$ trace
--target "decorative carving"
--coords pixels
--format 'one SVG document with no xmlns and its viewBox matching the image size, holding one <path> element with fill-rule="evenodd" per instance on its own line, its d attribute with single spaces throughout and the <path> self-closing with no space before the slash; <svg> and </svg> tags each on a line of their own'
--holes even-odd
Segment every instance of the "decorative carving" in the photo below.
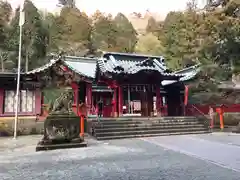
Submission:
<svg viewBox="0 0 240 180">
<path fill-rule="evenodd" d="M 72 89 L 66 89 L 55 101 L 52 108 L 51 113 L 71 113 L 72 111 L 73 95 Z"/>
<path fill-rule="evenodd" d="M 37 150 L 42 149 L 47 149 L 53 147 L 62 147 L 61 144 L 64 144 L 64 147 L 81 146 L 81 145 L 84 141 L 84 137 L 80 136 L 80 124 L 79 117 L 72 112 L 73 94 L 72 90 L 71 88 L 67 88 L 55 101 L 52 108 L 50 106 L 50 111 L 51 111 L 44 122 L 44 135 L 42 140 L 38 143 Z"/>
<path fill-rule="evenodd" d="M 69 114 L 53 113 L 48 116 L 44 123 L 44 136 L 42 140 L 40 142 L 41 145 L 54 144 L 68 143 L 75 142 L 81 142 L 84 140 L 83 139 L 80 135 L 80 128 L 79 117 L 74 114 L 75 113 Z"/>
</svg>

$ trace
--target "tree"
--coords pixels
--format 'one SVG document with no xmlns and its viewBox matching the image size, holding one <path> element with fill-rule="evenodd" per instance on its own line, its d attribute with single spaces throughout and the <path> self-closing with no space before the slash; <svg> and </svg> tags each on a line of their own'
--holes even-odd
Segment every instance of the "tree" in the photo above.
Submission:
<svg viewBox="0 0 240 180">
<path fill-rule="evenodd" d="M 126 16 L 121 13 L 118 13 L 116 17 L 115 17 L 113 22 L 116 26 L 117 30 L 117 39 L 116 50 L 120 52 L 133 52 L 136 44 L 137 42 L 137 33 L 130 21 L 126 18 Z"/>
<path fill-rule="evenodd" d="M 68 7 L 64 7 L 61 11 L 60 15 L 56 20 L 56 26 L 58 30 L 57 35 L 59 39 L 59 41 L 58 42 L 62 50 L 70 54 L 75 55 L 79 54 L 79 53 L 87 51 L 87 49 L 89 42 L 89 38 L 91 31 L 91 23 L 86 14 L 82 13 L 75 7 L 72 8 Z"/>
<path fill-rule="evenodd" d="M 11 65 L 8 67 L 11 67 L 12 63 L 9 59 L 10 52 L 8 50 L 8 31 L 9 27 L 8 26 L 10 19 L 10 17 L 12 13 L 12 8 L 10 4 L 8 2 L 4 1 L 0 1 L 0 51 L 1 69 L 3 71 L 5 71 L 6 66 Z"/>
<path fill-rule="evenodd" d="M 163 24 L 163 28 L 162 30 L 164 34 L 163 36 L 159 36 L 161 37 L 161 41 L 163 44 L 165 48 L 165 53 L 164 51 L 165 57 L 171 66 L 171 68 L 178 68 L 182 65 L 179 64 L 181 63 L 183 59 L 184 51 L 181 46 L 182 42 L 181 38 L 184 32 L 185 25 L 184 24 L 184 14 L 181 12 L 170 12 L 166 17 L 164 22 Z"/>
<path fill-rule="evenodd" d="M 97 49 L 101 51 L 115 51 L 117 43 L 117 39 L 116 41 L 118 35 L 117 32 L 117 28 L 115 23 L 113 22 L 112 17 L 111 15 L 106 16 L 102 13 L 100 11 L 96 11 L 92 17 L 93 27 L 92 26 L 91 38 L 92 46 L 96 49 Z"/>
<path fill-rule="evenodd" d="M 163 55 L 164 51 L 164 49 L 161 43 L 162 42 L 158 40 L 158 38 L 151 33 L 148 34 L 143 36 L 141 36 L 139 37 L 138 42 L 136 45 L 136 49 L 135 51 L 139 53 L 153 55 Z"/>
<path fill-rule="evenodd" d="M 61 33 L 62 32 L 60 27 L 59 25 L 60 17 L 58 16 L 56 16 L 50 13 L 47 13 L 47 14 L 43 20 L 43 24 L 44 28 L 48 34 L 47 43 L 47 53 L 58 53 L 60 51 L 59 48 L 59 41 Z"/>
<path fill-rule="evenodd" d="M 36 67 L 43 64 L 42 60 L 44 59 L 46 55 L 47 45 L 47 39 L 48 35 L 47 31 L 44 27 L 41 16 L 40 15 L 37 8 L 34 5 L 31 1 L 27 0 L 26 0 L 24 5 L 25 15 L 25 22 L 23 26 L 22 43 L 22 57 L 24 61 L 22 61 L 25 65 L 25 71 L 29 71 L 28 70 Z M 10 50 L 15 52 L 15 56 L 14 60 L 16 64 L 18 55 L 17 56 L 18 51 L 19 41 L 19 8 L 17 8 L 15 14 L 15 15 L 12 20 L 10 25 L 11 25 L 9 33 L 9 48 Z"/>
<path fill-rule="evenodd" d="M 217 7 L 221 4 L 223 6 L 216 9 L 210 10 L 205 14 L 204 22 L 201 27 L 202 28 L 201 33 L 204 32 L 205 34 L 203 43 L 206 44 L 202 48 L 202 54 L 208 54 L 213 61 L 221 66 L 229 67 L 228 68 L 229 71 L 233 70 L 234 72 L 239 73 L 240 69 L 239 58 L 240 60 L 240 44 L 239 40 L 240 34 L 240 19 L 236 16 L 236 12 L 240 7 L 240 1 L 235 0 L 231 1 L 219 1 L 211 2 L 209 6 Z M 237 6 L 237 2 L 239 3 Z"/>
</svg>

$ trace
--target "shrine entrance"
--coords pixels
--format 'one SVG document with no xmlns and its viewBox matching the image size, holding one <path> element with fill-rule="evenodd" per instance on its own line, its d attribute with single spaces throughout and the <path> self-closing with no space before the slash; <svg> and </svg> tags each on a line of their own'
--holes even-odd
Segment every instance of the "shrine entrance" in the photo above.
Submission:
<svg viewBox="0 0 240 180">
<path fill-rule="evenodd" d="M 122 86 L 123 90 L 123 114 L 129 115 L 144 116 L 144 117 L 153 116 L 154 114 L 154 100 L 155 92 L 154 94 L 155 86 L 153 85 L 144 85 L 139 84 L 135 85 L 124 85 Z"/>
<path fill-rule="evenodd" d="M 166 87 L 166 98 L 167 106 L 172 108 L 167 108 L 167 112 L 168 116 L 183 116 L 184 114 L 184 88 L 183 90 L 181 86 L 174 85 L 173 85 Z"/>
</svg>

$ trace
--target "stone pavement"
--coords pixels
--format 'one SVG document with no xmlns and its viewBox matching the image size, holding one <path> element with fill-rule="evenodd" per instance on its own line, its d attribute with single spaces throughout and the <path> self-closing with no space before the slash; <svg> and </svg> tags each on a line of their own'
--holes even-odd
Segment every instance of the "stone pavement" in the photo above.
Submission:
<svg viewBox="0 0 240 180">
<path fill-rule="evenodd" d="M 0 168 L 0 180 L 28 180 L 32 179 L 43 180 L 65 180 L 77 180 L 81 179 L 86 180 L 90 179 L 103 180 L 121 179 L 142 180 L 215 180 L 239 180 L 240 174 L 240 149 L 238 145 L 240 145 L 240 136 L 220 133 L 222 134 L 202 135 L 170 136 L 149 138 L 133 139 L 105 141 L 97 142 L 89 138 L 90 146 L 86 148 L 57 150 L 45 152 L 34 152 L 37 141 L 41 138 L 40 136 L 26 137 L 20 137 L 14 146 L 9 144 L 14 140 L 10 139 L 0 139 Z M 10 151 L 5 148 L 10 146 Z"/>
<path fill-rule="evenodd" d="M 26 150 L 30 151 L 34 151 L 36 147 L 37 142 L 41 139 L 42 135 L 32 135 L 30 136 L 21 136 L 16 139 L 16 140 L 11 137 L 0 137 L 0 156 L 1 154 L 2 153 L 18 151 L 26 151 Z"/>
<path fill-rule="evenodd" d="M 179 136 L 159 137 L 155 138 L 155 137 L 145 139 L 141 139 L 145 141 L 168 149 L 177 152 L 200 159 L 207 161 L 222 167 L 230 169 L 235 171 L 240 172 L 240 135 L 228 133 L 214 133 L 212 134 L 197 135 L 185 136 Z"/>
<path fill-rule="evenodd" d="M 35 152 L 36 146 L 38 142 L 42 139 L 43 135 L 30 135 L 28 136 L 20 136 L 16 139 L 13 139 L 13 137 L 0 137 L 0 155 L 1 157 L 1 153 L 12 153 L 20 151 L 23 152 Z M 86 140 L 90 146 L 101 143 L 86 135 Z"/>
</svg>

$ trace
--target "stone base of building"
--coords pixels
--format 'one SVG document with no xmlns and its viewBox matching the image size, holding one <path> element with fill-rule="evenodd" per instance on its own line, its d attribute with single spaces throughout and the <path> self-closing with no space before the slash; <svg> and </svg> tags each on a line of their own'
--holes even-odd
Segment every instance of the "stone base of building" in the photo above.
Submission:
<svg viewBox="0 0 240 180">
<path fill-rule="evenodd" d="M 54 144 L 43 144 L 40 142 L 39 142 L 36 148 L 36 151 L 45 151 L 49 150 L 64 149 L 74 148 L 87 147 L 87 143 L 85 142 L 74 143 L 70 143 Z"/>
</svg>

